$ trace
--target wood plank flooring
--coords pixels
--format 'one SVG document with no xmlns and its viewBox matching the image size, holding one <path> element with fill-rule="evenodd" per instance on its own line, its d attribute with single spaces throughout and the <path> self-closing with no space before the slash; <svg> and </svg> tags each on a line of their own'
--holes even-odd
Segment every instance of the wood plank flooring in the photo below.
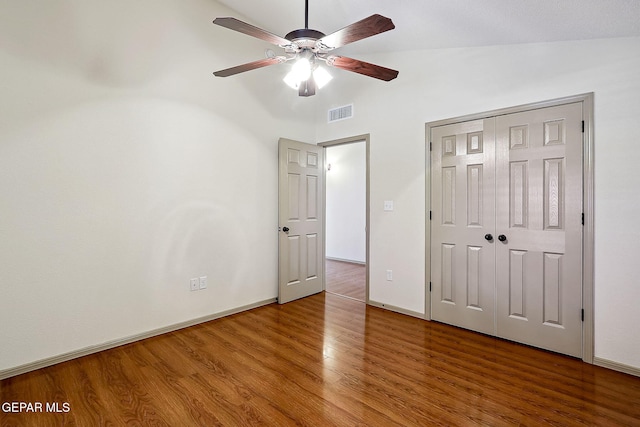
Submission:
<svg viewBox="0 0 640 427">
<path fill-rule="evenodd" d="M 326 293 L 322 293 L 284 305 L 274 304 L 1 381 L 0 402 L 56 402 L 69 404 L 69 413 L 0 413 L 0 426 L 282 426 L 603 426 L 640 426 L 640 378 L 589 365 L 573 359 L 448 326 L 378 309 L 353 300 Z"/>
<path fill-rule="evenodd" d="M 366 301 L 366 265 L 360 264 L 326 259 L 326 291 L 332 293 L 353 298 L 359 301 Z"/>
</svg>

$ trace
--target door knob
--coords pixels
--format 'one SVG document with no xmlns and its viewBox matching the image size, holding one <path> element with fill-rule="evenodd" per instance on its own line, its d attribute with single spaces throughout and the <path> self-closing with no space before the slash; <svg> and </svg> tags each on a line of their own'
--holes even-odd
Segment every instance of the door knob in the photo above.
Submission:
<svg viewBox="0 0 640 427">
<path fill-rule="evenodd" d="M 285 226 L 286 227 L 283 227 L 282 231 L 286 233 L 289 232 L 290 229 L 289 228 Z"/>
<path fill-rule="evenodd" d="M 492 241 L 493 239 L 493 238 L 492 234 L 487 234 L 483 237 L 488 241 Z"/>
<path fill-rule="evenodd" d="M 498 236 L 499 241 L 504 242 L 508 239 L 507 238 L 504 234 L 502 234 Z"/>
</svg>

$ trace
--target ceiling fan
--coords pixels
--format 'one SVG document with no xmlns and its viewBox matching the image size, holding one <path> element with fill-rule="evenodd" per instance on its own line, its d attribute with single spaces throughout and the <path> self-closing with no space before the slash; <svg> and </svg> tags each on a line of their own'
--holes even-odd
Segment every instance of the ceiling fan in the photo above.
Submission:
<svg viewBox="0 0 640 427">
<path fill-rule="evenodd" d="M 319 62 L 323 62 L 330 66 L 386 81 L 390 81 L 397 77 L 398 71 L 351 58 L 329 54 L 333 50 L 346 45 L 396 28 L 391 19 L 375 14 L 328 35 L 316 30 L 308 29 L 308 0 L 305 0 L 305 28 L 291 31 L 284 38 L 234 18 L 230 17 L 216 18 L 213 23 L 229 29 L 243 33 L 274 44 L 284 49 L 284 55 L 276 56 L 272 52 L 267 58 L 214 72 L 214 76 L 225 77 L 276 64 L 296 60 L 292 70 L 283 80 L 298 91 L 300 96 L 311 96 L 333 77 L 323 68 L 319 67 Z"/>
</svg>

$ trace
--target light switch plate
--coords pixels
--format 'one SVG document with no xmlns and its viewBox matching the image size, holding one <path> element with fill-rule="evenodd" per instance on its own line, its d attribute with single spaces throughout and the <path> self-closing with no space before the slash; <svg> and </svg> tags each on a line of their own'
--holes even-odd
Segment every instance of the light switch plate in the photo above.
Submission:
<svg viewBox="0 0 640 427">
<path fill-rule="evenodd" d="M 199 289 L 206 289 L 207 287 L 207 276 L 201 276 L 199 279 Z"/>
</svg>

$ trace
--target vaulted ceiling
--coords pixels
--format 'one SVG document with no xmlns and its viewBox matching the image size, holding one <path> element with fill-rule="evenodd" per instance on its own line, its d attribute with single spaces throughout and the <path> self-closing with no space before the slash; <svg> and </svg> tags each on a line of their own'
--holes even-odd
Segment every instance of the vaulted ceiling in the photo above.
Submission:
<svg viewBox="0 0 640 427">
<path fill-rule="evenodd" d="M 389 51 L 480 46 L 620 37 L 640 36 L 640 0 L 384 0 L 309 0 L 309 27 L 328 34 L 374 13 L 379 13 L 392 19 L 396 26 L 396 30 L 358 42 L 344 48 L 344 52 L 366 52 L 373 53 Z M 283 36 L 293 29 L 304 28 L 304 0 L 218 0 L 223 4 L 237 11 L 251 23 L 271 32 Z"/>
</svg>

